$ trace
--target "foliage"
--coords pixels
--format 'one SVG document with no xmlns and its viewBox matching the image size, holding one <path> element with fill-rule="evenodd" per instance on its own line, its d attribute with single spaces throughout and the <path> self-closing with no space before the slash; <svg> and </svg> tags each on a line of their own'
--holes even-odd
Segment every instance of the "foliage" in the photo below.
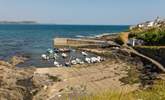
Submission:
<svg viewBox="0 0 165 100">
<path fill-rule="evenodd" d="M 111 89 L 110 91 L 106 91 L 102 93 L 100 93 L 93 95 L 80 97 L 80 99 L 78 100 L 165 100 L 165 81 L 161 80 L 162 81 L 158 81 L 151 87 L 146 89 L 134 91 L 129 93 L 125 92 L 127 93 L 121 92 L 111 92 Z"/>
<path fill-rule="evenodd" d="M 104 92 L 96 94 L 92 94 L 94 95 L 80 97 L 78 100 L 134 100 L 133 96 L 131 95 L 133 94 L 128 94 L 121 92 L 116 92 L 112 91 L 114 92 L 110 91 L 104 91 Z"/>
<path fill-rule="evenodd" d="M 145 29 L 137 29 L 131 30 L 131 33 L 134 33 L 129 36 L 133 37 L 137 37 L 136 38 L 144 40 L 148 45 L 165 45 L 165 26 L 161 26 L 163 27 L 153 27 Z"/>
<path fill-rule="evenodd" d="M 117 37 L 115 41 L 119 44 L 122 44 L 120 45 L 125 44 L 126 44 L 128 40 L 128 34 L 130 33 L 126 32 L 121 32 L 118 37 Z"/>
<path fill-rule="evenodd" d="M 145 90 L 143 90 L 137 91 L 132 93 L 136 99 L 137 98 L 144 100 L 165 100 L 165 81 L 157 81 L 154 85 L 154 86 Z"/>
</svg>

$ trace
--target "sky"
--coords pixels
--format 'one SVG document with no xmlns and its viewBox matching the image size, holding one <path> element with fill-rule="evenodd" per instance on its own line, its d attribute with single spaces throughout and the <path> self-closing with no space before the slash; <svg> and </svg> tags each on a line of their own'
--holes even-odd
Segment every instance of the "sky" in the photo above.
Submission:
<svg viewBox="0 0 165 100">
<path fill-rule="evenodd" d="M 60 24 L 70 24 L 101 25 L 133 25 L 147 20 L 151 20 L 159 16 L 162 18 L 165 18 L 165 0 L 0 0 L 0 21 L 6 20 L 9 21 L 20 21 L 25 20 L 36 21 L 41 23 Z"/>
</svg>

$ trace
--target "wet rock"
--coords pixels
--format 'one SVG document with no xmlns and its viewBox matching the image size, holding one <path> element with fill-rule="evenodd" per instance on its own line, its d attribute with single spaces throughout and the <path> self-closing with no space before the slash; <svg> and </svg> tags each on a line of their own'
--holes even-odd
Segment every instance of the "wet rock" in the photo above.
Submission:
<svg viewBox="0 0 165 100">
<path fill-rule="evenodd" d="M 28 58 L 21 56 L 15 56 L 10 59 L 10 63 L 14 66 L 18 64 L 23 63 L 25 60 L 29 59 Z"/>
<path fill-rule="evenodd" d="M 35 68 L 17 68 L 11 64 L 7 63 L 9 62 L 0 61 L 0 100 L 38 100 L 39 97 L 43 97 L 40 100 L 44 100 L 46 99 L 47 92 L 46 92 L 50 85 L 51 85 L 55 82 L 60 81 L 60 79 L 56 76 L 51 76 L 47 74 L 35 74 Z M 45 99 L 42 99 L 43 98 Z"/>
</svg>

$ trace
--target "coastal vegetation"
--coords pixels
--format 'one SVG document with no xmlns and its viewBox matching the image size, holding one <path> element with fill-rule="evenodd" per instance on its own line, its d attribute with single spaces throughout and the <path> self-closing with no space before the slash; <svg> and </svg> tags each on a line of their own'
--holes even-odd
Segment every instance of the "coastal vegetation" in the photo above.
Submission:
<svg viewBox="0 0 165 100">
<path fill-rule="evenodd" d="M 119 36 L 115 39 L 115 42 L 119 43 L 120 45 L 125 44 L 126 44 L 128 40 L 129 32 L 121 32 L 120 34 L 119 32 Z"/>
<path fill-rule="evenodd" d="M 144 40 L 147 44 L 148 45 L 165 45 L 165 40 L 164 42 L 165 38 L 165 27 L 152 27 L 148 29 L 142 29 L 138 31 L 136 30 L 131 30 L 132 35 L 131 33 L 130 37 L 135 37 L 135 38 Z"/>
<path fill-rule="evenodd" d="M 147 22 L 142 24 L 138 24 L 138 25 L 131 28 L 130 29 L 130 33 L 129 37 L 131 38 L 135 38 L 143 40 L 146 42 L 146 45 L 165 45 L 165 21 L 158 18 L 153 21 L 147 23 Z"/>
<path fill-rule="evenodd" d="M 152 87 L 145 89 L 138 90 L 133 92 L 126 93 L 120 92 L 114 92 L 114 91 L 112 92 L 111 90 L 96 94 L 88 96 L 81 97 L 79 100 L 164 100 L 165 98 L 165 81 L 155 81 L 155 83 Z"/>
<path fill-rule="evenodd" d="M 156 79 L 159 77 L 157 76 L 154 78 L 149 76 L 152 76 L 156 73 L 146 73 L 147 70 L 151 70 L 151 72 L 156 71 L 154 72 L 159 72 L 159 70 L 158 70 L 153 67 L 150 67 L 153 65 L 147 65 L 150 64 L 144 61 L 143 65 L 144 64 L 142 68 L 141 69 L 138 65 L 135 69 L 135 67 L 132 67 L 126 71 L 128 71 L 127 75 L 129 75 L 120 79 L 123 83 L 128 84 L 132 84 L 141 83 L 142 81 L 143 86 L 139 89 L 135 91 L 129 92 L 128 93 L 111 91 L 111 90 L 95 94 L 81 97 L 79 100 L 164 100 L 165 98 L 165 93 L 164 95 L 165 89 L 165 80 L 161 78 L 162 79 Z M 130 28 L 129 32 L 125 33 L 120 33 L 115 40 L 117 43 L 122 44 L 126 44 L 129 38 L 134 38 L 139 39 L 144 41 L 146 46 L 135 46 L 134 48 L 140 52 L 150 57 L 155 59 L 164 65 L 163 60 L 165 56 L 164 54 L 165 36 L 165 20 L 161 21 L 157 19 L 153 22 L 148 22 L 140 24 L 132 28 Z M 146 85 L 149 87 L 145 88 Z M 142 75 L 147 74 L 144 76 Z M 148 85 L 146 84 L 150 84 L 151 85 Z"/>
<path fill-rule="evenodd" d="M 81 51 L 86 52 L 100 56 L 105 59 L 98 63 L 90 63 L 76 64 L 68 67 L 50 68 L 33 68 L 17 68 L 16 65 L 29 59 L 27 57 L 17 56 L 11 58 L 9 62 L 0 61 L 1 74 L 0 72 L 0 94 L 1 98 L 9 100 L 13 99 L 18 100 L 44 100 L 48 99 L 50 100 L 54 100 L 58 99 L 63 100 L 69 99 L 74 100 L 75 97 L 78 100 L 165 100 L 165 83 L 164 76 L 159 69 L 160 68 L 155 66 L 158 66 L 144 57 L 145 56 L 150 57 L 154 58 L 161 63 L 162 59 L 160 62 L 159 58 L 164 59 L 164 46 L 158 46 L 160 45 L 164 45 L 165 33 L 164 26 L 160 25 L 161 26 L 145 27 L 137 27 L 133 28 L 128 32 L 122 32 L 118 35 L 112 37 L 110 36 L 105 36 L 97 38 L 95 41 L 99 39 L 105 41 L 111 45 L 97 46 L 91 46 L 91 45 L 83 47 L 75 47 L 75 49 Z M 146 43 L 146 45 L 157 45 L 155 46 L 135 46 L 134 49 L 126 44 L 130 38 L 143 39 Z M 136 52 L 135 54 L 136 50 L 140 52 L 145 55 L 143 56 L 137 56 L 141 53 Z M 113 43 L 118 43 L 121 45 L 112 45 Z M 53 50 L 47 50 L 50 52 L 54 52 Z M 79 45 L 79 41 L 75 43 Z M 64 97 L 67 96 L 67 98 Z"/>
</svg>

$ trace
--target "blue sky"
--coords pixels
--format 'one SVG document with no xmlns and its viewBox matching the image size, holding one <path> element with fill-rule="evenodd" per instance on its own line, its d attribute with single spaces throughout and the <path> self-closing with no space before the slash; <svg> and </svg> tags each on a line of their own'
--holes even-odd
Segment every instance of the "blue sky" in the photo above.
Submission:
<svg viewBox="0 0 165 100">
<path fill-rule="evenodd" d="M 37 21 L 42 23 L 46 23 L 67 24 L 95 24 L 99 25 L 103 24 L 105 25 L 120 24 L 135 24 L 139 22 L 152 19 L 156 17 L 156 16 L 160 16 L 161 18 L 165 18 L 165 0 L 0 0 L 0 20 L 8 20 L 12 21 L 27 20 L 32 20 Z"/>
</svg>

